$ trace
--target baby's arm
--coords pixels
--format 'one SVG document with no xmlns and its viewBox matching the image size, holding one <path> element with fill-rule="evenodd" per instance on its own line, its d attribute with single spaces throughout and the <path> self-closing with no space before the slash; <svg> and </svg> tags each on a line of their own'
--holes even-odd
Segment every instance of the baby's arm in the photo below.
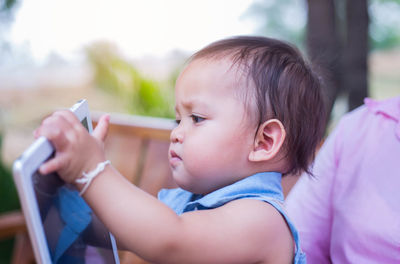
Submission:
<svg viewBox="0 0 400 264">
<path fill-rule="evenodd" d="M 290 263 L 294 250 L 291 235 L 281 215 L 270 205 L 260 201 L 252 200 L 238 200 L 216 209 L 190 212 L 179 217 L 173 211 L 158 200 L 132 185 L 123 177 L 116 173 L 105 173 L 93 182 L 85 197 L 88 202 L 117 238 L 128 249 L 153 262 L 158 263 L 254 263 L 268 259 L 274 259 L 273 263 Z M 283 259 L 288 261 L 279 262 Z"/>
<path fill-rule="evenodd" d="M 106 226 L 127 249 L 154 263 L 267 263 L 269 259 L 274 263 L 291 263 L 293 255 L 293 241 L 287 226 L 281 215 L 269 204 L 259 201 L 245 199 L 231 202 L 217 209 L 191 212 L 178 216 L 175 212 L 152 196 L 133 185 L 109 164 L 104 171 L 95 178 L 85 193 L 84 198 Z M 106 135 L 108 124 L 108 117 L 102 117 L 92 136 L 87 133 L 73 114 L 67 111 L 63 111 L 55 114 L 44 121 L 36 134 L 45 136 L 52 142 L 56 149 L 55 158 L 41 167 L 41 172 L 45 174 L 56 170 L 65 181 L 74 183 L 81 174 L 92 170 L 105 159 L 102 143 Z M 78 185 L 78 190 L 83 187 Z"/>
</svg>

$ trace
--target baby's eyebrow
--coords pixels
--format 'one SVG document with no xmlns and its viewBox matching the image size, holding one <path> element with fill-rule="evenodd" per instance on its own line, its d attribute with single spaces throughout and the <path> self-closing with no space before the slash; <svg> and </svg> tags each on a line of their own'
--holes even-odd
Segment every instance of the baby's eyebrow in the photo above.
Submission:
<svg viewBox="0 0 400 264">
<path fill-rule="evenodd" d="M 200 100 L 196 98 L 194 99 L 186 100 L 182 100 L 180 104 L 180 105 L 186 109 L 190 109 L 194 107 L 194 106 L 201 107 L 206 107 L 209 105 L 204 100 Z M 177 106 L 175 106 L 175 109 L 177 109 Z"/>
<path fill-rule="evenodd" d="M 197 114 L 201 114 L 205 116 L 209 116 L 213 114 L 214 113 L 213 108 L 210 102 L 198 98 L 194 98 L 190 100 L 181 100 L 178 102 L 176 102 L 175 109 L 175 114 L 177 117 L 180 116 L 185 115 L 190 113 L 191 114 L 194 110 Z"/>
</svg>

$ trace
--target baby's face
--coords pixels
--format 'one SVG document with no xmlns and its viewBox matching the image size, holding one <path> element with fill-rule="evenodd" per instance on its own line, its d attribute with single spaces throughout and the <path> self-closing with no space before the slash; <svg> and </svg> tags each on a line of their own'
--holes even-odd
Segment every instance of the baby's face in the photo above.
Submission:
<svg viewBox="0 0 400 264">
<path fill-rule="evenodd" d="M 176 118 L 179 124 L 172 132 L 169 155 L 173 176 L 179 186 L 191 192 L 204 194 L 230 184 L 247 176 L 249 166 L 248 155 L 253 147 L 256 128 L 250 124 L 244 104 L 237 94 L 238 85 L 240 85 L 235 74 L 236 70 L 230 70 L 231 63 L 227 60 L 214 60 L 196 59 L 188 65 L 177 80 L 175 97 L 176 101 Z"/>
</svg>

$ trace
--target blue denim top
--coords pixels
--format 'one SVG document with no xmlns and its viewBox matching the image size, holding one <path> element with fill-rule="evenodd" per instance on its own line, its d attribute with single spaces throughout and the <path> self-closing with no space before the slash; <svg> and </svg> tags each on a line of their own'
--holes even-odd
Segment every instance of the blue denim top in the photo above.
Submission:
<svg viewBox="0 0 400 264">
<path fill-rule="evenodd" d="M 294 264 L 302 264 L 306 263 L 306 256 L 301 250 L 298 232 L 292 222 L 284 211 L 283 206 L 284 199 L 281 184 L 281 174 L 276 172 L 265 172 L 255 174 L 232 184 L 205 195 L 194 194 L 179 188 L 175 189 L 164 189 L 159 192 L 158 197 L 159 199 L 171 208 L 179 215 L 186 212 L 197 210 L 203 210 L 217 208 L 231 201 L 245 198 L 259 200 L 269 203 L 283 215 L 290 229 L 294 239 L 296 251 L 295 250 Z"/>
</svg>

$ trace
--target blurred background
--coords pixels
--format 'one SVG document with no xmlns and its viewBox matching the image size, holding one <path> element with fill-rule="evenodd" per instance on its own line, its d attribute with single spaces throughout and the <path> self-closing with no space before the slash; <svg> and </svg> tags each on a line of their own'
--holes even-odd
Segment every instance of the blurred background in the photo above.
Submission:
<svg viewBox="0 0 400 264">
<path fill-rule="evenodd" d="M 18 0 L 0 0 L 0 213 L 18 209 L 19 205 L 10 172 L 12 163 L 33 140 L 32 132 L 46 115 L 59 108 L 68 107 L 81 98 L 88 99 L 91 110 L 173 118 L 173 95 L 174 83 L 187 58 L 193 53 L 213 41 L 233 35 L 260 35 L 279 38 L 294 43 L 306 54 L 325 81 L 324 88 L 328 99 L 327 108 L 331 116 L 327 134 L 344 113 L 362 104 L 366 96 L 378 99 L 389 98 L 400 94 L 400 0 L 202 0 L 150 0 L 146 1 L 100 0 L 38 0 L 34 1 Z M 0 241 L 0 263 L 8 263 L 12 241 Z"/>
</svg>

